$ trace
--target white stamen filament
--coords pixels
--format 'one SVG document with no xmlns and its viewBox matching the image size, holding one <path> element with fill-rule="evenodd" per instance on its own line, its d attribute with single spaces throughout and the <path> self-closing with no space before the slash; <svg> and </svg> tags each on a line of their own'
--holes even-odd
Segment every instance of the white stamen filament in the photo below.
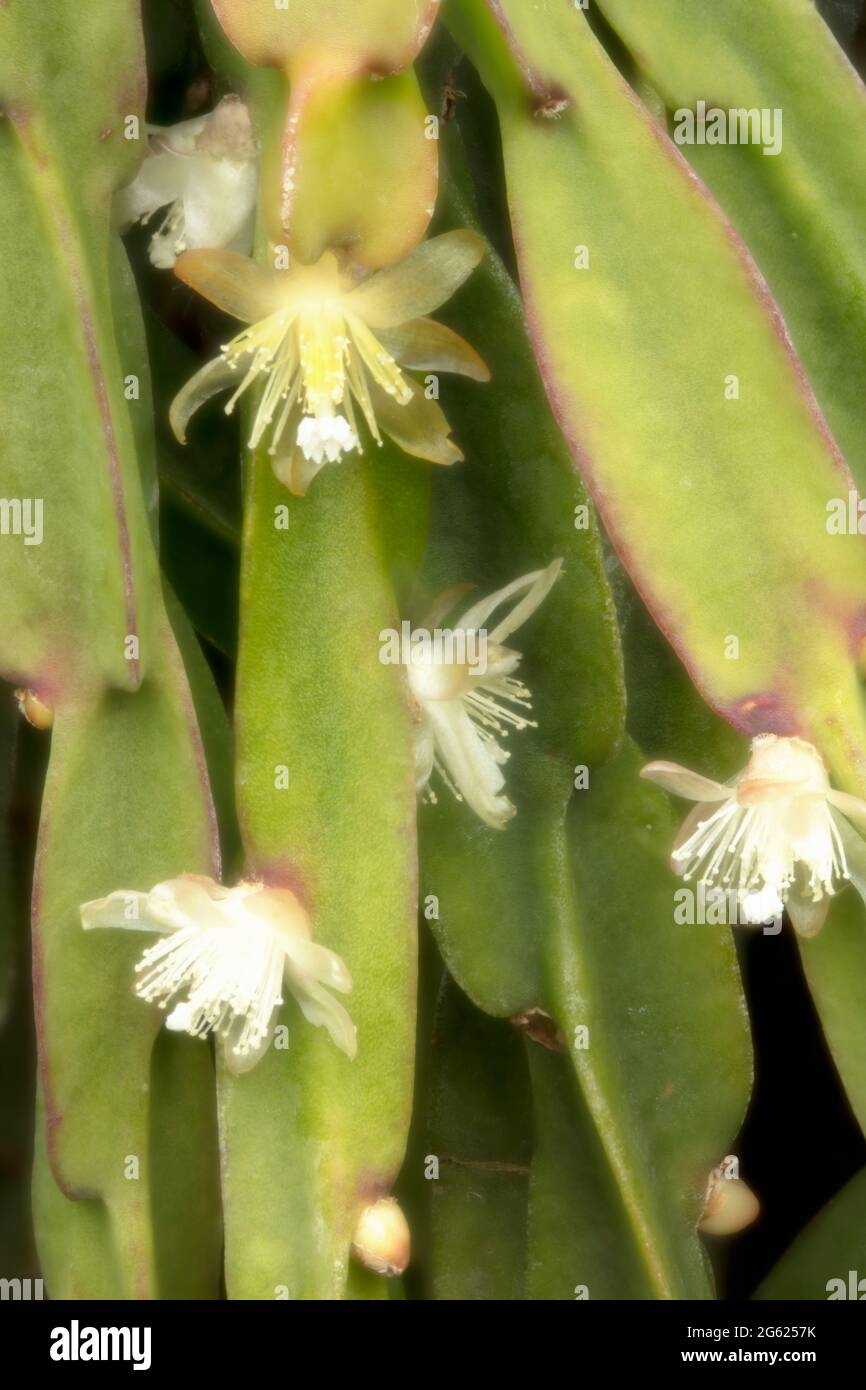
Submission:
<svg viewBox="0 0 866 1390">
<path fill-rule="evenodd" d="M 849 874 L 844 848 L 828 805 L 816 796 L 795 799 L 798 814 L 806 817 L 805 833 L 784 802 L 774 801 L 763 805 L 741 806 L 733 795 L 700 823 L 690 837 L 672 854 L 683 867 L 686 880 L 697 876 L 705 883 L 735 886 L 741 894 L 773 894 L 781 901 L 795 880 L 797 862 L 802 862 L 809 871 L 808 892 L 814 901 L 820 901 L 824 894 L 833 895 Z"/>
<path fill-rule="evenodd" d="M 297 427 L 296 441 L 306 458 L 318 464 L 338 461 L 345 452 L 362 451 L 352 404 L 356 402 L 375 440 L 381 442 L 369 386 L 370 379 L 401 405 L 408 405 L 414 393 L 397 364 L 359 317 L 344 311 L 338 298 L 307 300 L 279 310 L 246 329 L 221 348 L 227 364 L 245 372 L 224 410 L 230 415 L 238 401 L 258 377 L 267 378 L 250 432 L 249 447 L 255 449 L 270 432 L 269 451 L 274 454 L 287 427 L 298 409 L 303 413 Z"/>
<path fill-rule="evenodd" d="M 167 1025 L 202 1038 L 211 1032 L 224 1039 L 232 1032 L 231 1050 L 241 1057 L 255 1050 L 267 1034 L 274 1011 L 282 1004 L 281 990 L 284 956 L 271 928 L 248 922 L 242 927 L 223 927 L 206 931 L 191 926 L 162 938 L 146 952 L 136 967 L 139 977 L 135 993 L 164 1010 L 182 990 L 188 997 L 177 1003 Z"/>
</svg>

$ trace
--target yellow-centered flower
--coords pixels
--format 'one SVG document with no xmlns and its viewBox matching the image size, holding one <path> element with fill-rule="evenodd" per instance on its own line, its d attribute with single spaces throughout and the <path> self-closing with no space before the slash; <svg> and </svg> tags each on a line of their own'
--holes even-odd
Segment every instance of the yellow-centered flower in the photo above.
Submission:
<svg viewBox="0 0 866 1390">
<path fill-rule="evenodd" d="M 335 253 L 326 252 L 315 266 L 296 265 L 288 270 L 267 269 L 231 251 L 191 251 L 177 258 L 175 273 L 208 300 L 249 326 L 224 346 L 219 357 L 202 368 L 180 392 L 171 407 L 171 421 L 176 437 L 184 443 L 189 418 L 211 396 L 232 387 L 226 414 L 255 382 L 260 389 L 249 439 L 251 449 L 266 442 L 276 476 L 295 494 L 303 494 L 322 467 L 355 450 L 363 453 L 361 420 L 378 445 L 386 433 L 407 453 L 446 466 L 464 457 L 449 436 L 451 430 L 439 405 L 406 371 L 455 372 L 483 381 L 490 375 L 480 356 L 458 334 L 425 316 L 451 296 L 481 260 L 484 244 L 474 233 L 461 229 L 422 243 L 403 261 L 358 281 Z"/>
</svg>

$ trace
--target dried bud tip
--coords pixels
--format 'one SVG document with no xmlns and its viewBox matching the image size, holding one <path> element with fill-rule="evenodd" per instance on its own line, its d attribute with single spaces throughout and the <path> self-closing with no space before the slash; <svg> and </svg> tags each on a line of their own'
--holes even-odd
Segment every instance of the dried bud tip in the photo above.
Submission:
<svg viewBox="0 0 866 1390">
<path fill-rule="evenodd" d="M 401 1275 L 409 1264 L 411 1244 L 410 1231 L 405 1217 L 398 1203 L 392 1198 L 382 1198 L 364 1209 L 358 1221 L 353 1240 L 353 1253 L 362 1264 L 377 1273 L 387 1276 Z"/>
<path fill-rule="evenodd" d="M 712 1170 L 708 1184 L 704 1209 L 698 1224 L 698 1230 L 705 1234 L 722 1236 L 737 1234 L 752 1224 L 759 1215 L 760 1205 L 756 1196 L 749 1186 L 738 1177 L 729 1175 L 726 1167 L 723 1165 Z"/>
<path fill-rule="evenodd" d="M 47 730 L 52 727 L 54 720 L 54 714 L 53 709 L 41 700 L 32 690 L 20 688 L 14 692 L 21 713 L 33 727 L 42 730 Z"/>
</svg>

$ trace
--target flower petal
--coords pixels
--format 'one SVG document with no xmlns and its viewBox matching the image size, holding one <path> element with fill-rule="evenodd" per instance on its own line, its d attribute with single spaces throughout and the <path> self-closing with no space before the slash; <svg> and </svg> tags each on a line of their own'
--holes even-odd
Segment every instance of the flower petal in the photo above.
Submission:
<svg viewBox="0 0 866 1390">
<path fill-rule="evenodd" d="M 148 894 L 129 890 L 118 890 L 105 897 L 82 904 L 80 908 L 81 924 L 85 930 L 107 927 L 141 931 L 166 930 L 172 929 L 158 926 L 147 915 L 146 909 Z"/>
<path fill-rule="evenodd" d="M 357 1052 L 357 1031 L 347 1011 L 324 987 L 296 975 L 287 962 L 286 980 L 305 1018 L 313 1025 L 325 1027 L 335 1045 L 350 1059 L 354 1059 Z"/>
<path fill-rule="evenodd" d="M 279 448 L 271 457 L 271 464 L 275 477 L 295 496 L 305 496 L 311 484 L 320 471 L 327 466 L 326 458 L 319 462 L 307 458 L 300 447 L 295 443 L 288 443 L 285 448 Z"/>
<path fill-rule="evenodd" d="M 245 911 L 257 919 L 264 921 L 277 933 L 286 950 L 297 941 L 310 941 L 311 933 L 308 915 L 299 898 L 292 890 L 260 883 L 242 899 Z"/>
<path fill-rule="evenodd" d="M 794 886 L 789 890 L 785 905 L 795 932 L 803 938 L 811 938 L 818 934 L 825 922 L 831 901 L 828 895 L 823 896 L 820 900 L 816 901 L 806 894 L 802 893 Z"/>
<path fill-rule="evenodd" d="M 352 989 L 352 979 L 347 967 L 341 957 L 335 952 L 317 943 L 302 937 L 294 937 L 285 947 L 287 957 L 295 971 L 307 979 L 342 993 L 349 993 Z"/>
<path fill-rule="evenodd" d="M 866 801 L 841 791 L 831 790 L 827 795 L 826 799 L 831 805 L 836 807 L 857 829 L 861 834 L 866 835 Z"/>
<path fill-rule="evenodd" d="M 390 328 L 425 316 L 445 302 L 468 277 L 481 260 L 485 250 L 483 240 L 473 232 L 464 229 L 450 232 L 420 243 L 406 258 L 395 265 L 376 272 L 346 296 L 346 305 L 374 328 Z"/>
<path fill-rule="evenodd" d="M 200 929 L 223 926 L 223 920 L 214 904 L 217 898 L 225 896 L 231 892 L 207 877 L 196 875 L 183 876 L 162 882 L 146 893 L 129 890 L 117 890 L 106 897 L 83 904 L 80 910 L 82 925 L 86 931 L 100 926 L 167 933 L 187 928 Z"/>
<path fill-rule="evenodd" d="M 504 829 L 507 823 L 516 813 L 516 809 L 507 797 L 498 794 L 505 783 L 501 768 L 489 745 L 479 735 L 467 712 L 459 701 L 429 702 L 426 712 L 433 728 L 437 751 L 460 794 L 481 819 L 495 829 Z"/>
<path fill-rule="evenodd" d="M 430 318 L 419 318 L 383 332 L 379 335 L 381 343 L 400 365 L 408 369 L 437 372 L 442 371 L 455 373 L 483 382 L 490 381 L 490 370 L 476 351 L 465 339 L 446 326 Z"/>
<path fill-rule="evenodd" d="M 848 821 L 840 814 L 835 814 L 831 811 L 834 824 L 839 834 L 844 851 L 849 879 L 866 903 L 866 843 Z"/>
<path fill-rule="evenodd" d="M 175 261 L 174 272 L 183 282 L 228 314 L 248 324 L 256 323 L 270 315 L 278 307 L 279 291 L 279 272 L 266 270 L 251 259 L 226 249 L 188 250 Z"/>
<path fill-rule="evenodd" d="M 157 884 L 147 896 L 146 913 L 157 929 L 171 931 L 189 929 L 199 930 L 224 927 L 226 917 L 215 904 L 233 896 L 233 891 L 225 889 L 211 879 L 196 875 L 180 877 Z"/>
<path fill-rule="evenodd" d="M 230 366 L 221 355 L 205 365 L 187 382 L 174 399 L 170 408 L 169 418 L 172 430 L 179 443 L 185 444 L 187 427 L 190 419 L 201 406 L 221 391 L 236 384 L 240 378 L 238 369 Z"/>
<path fill-rule="evenodd" d="M 236 1041 L 243 1029 L 244 1019 L 240 1016 L 234 1022 L 228 1033 L 222 1039 L 223 1056 L 228 1070 L 234 1075 L 241 1075 L 249 1071 L 260 1061 L 271 1045 L 274 1031 L 270 1025 L 265 1035 L 254 1044 L 248 1046 L 246 1051 L 240 1052 L 235 1050 Z"/>
<path fill-rule="evenodd" d="M 421 792 L 429 782 L 434 768 L 435 752 L 435 743 L 432 730 L 426 721 L 415 727 L 413 735 L 413 750 L 416 785 L 416 791 Z"/>
<path fill-rule="evenodd" d="M 482 628 L 495 609 L 516 595 L 523 594 L 521 601 L 487 635 L 488 643 L 501 644 L 506 637 L 519 628 L 540 605 L 556 581 L 562 568 L 562 559 L 556 559 L 546 569 L 535 571 L 523 576 L 478 602 L 461 617 L 458 625 L 461 629 L 476 630 Z"/>
<path fill-rule="evenodd" d="M 441 465 L 450 465 L 463 459 L 462 451 L 450 439 L 450 424 L 436 401 L 426 399 L 420 388 L 416 386 L 412 398 L 403 406 L 374 382 L 371 397 L 377 424 L 407 453 Z"/>
<path fill-rule="evenodd" d="M 183 198 L 186 171 L 179 160 L 167 155 L 147 158 L 134 181 L 116 193 L 112 205 L 113 224 L 122 232 L 126 232 L 134 223 L 153 214 L 158 209 Z"/>
<path fill-rule="evenodd" d="M 689 800 L 712 803 L 724 800 L 731 795 L 731 788 L 712 780 L 672 762 L 664 761 L 654 761 L 641 768 L 640 776 L 655 783 L 671 793 Z"/>
</svg>

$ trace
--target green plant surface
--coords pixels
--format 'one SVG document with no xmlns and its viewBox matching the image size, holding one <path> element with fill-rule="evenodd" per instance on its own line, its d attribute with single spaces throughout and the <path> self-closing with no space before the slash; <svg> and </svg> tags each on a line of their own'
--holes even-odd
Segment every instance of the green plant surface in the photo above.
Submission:
<svg viewBox="0 0 866 1390">
<path fill-rule="evenodd" d="M 866 1283 L 861 1284 L 866 1266 L 866 1171 L 861 1171 L 820 1211 L 799 1235 L 761 1285 L 754 1296 L 759 1300 L 787 1301 L 800 1300 L 826 1300 L 830 1297 L 862 1299 L 866 1293 Z"/>
<path fill-rule="evenodd" d="M 778 155 L 764 155 L 754 144 L 684 145 L 681 152 L 706 181 L 748 245 L 779 304 L 829 423 L 862 491 L 865 484 L 864 407 L 866 372 L 861 346 L 866 328 L 866 261 L 862 233 L 866 204 L 862 149 L 866 125 L 866 96 L 862 83 L 809 0 L 766 0 L 758 7 L 743 0 L 721 5 L 695 5 L 683 0 L 637 5 L 626 0 L 602 0 L 600 8 L 672 110 L 695 109 L 699 99 L 712 108 L 778 111 L 782 144 Z"/>
<path fill-rule="evenodd" d="M 280 1016 L 289 1028 L 289 1050 L 271 1049 L 250 1075 L 220 1078 L 227 1289 L 232 1298 L 379 1298 L 382 1282 L 348 1270 L 352 1229 L 365 1204 L 390 1191 L 403 1158 L 411 1116 L 415 1026 L 417 878 L 414 781 L 408 704 L 400 672 L 379 662 L 379 632 L 398 621 L 391 580 L 393 521 L 383 504 L 383 489 L 424 466 L 385 445 L 318 477 L 310 498 L 293 498 L 275 478 L 266 449 L 246 458 L 235 728 L 237 802 L 247 873 L 294 889 L 310 912 L 314 938 L 344 958 L 355 984 L 345 1003 L 358 1031 L 358 1056 L 350 1062 L 289 1003 Z M 281 140 L 285 91 L 238 66 L 211 29 L 206 30 L 215 62 L 250 95 L 263 146 L 263 168 L 274 167 L 273 152 Z M 403 510 L 407 564 L 420 547 L 409 539 L 424 523 L 424 493 L 409 476 Z"/>
<path fill-rule="evenodd" d="M 589 1028 L 588 1050 L 572 1052 L 576 1070 L 620 1186 L 626 1212 L 654 1284 L 670 1296 L 707 1297 L 709 1284 L 694 1227 L 701 1213 L 709 1170 L 727 1153 L 744 1117 L 751 1086 L 751 1052 L 747 1017 L 729 928 L 679 924 L 674 920 L 674 881 L 667 862 L 676 824 L 664 794 L 644 796 L 645 783 L 634 784 L 644 758 L 628 744 L 617 760 L 599 771 L 589 792 L 574 797 L 570 829 L 575 878 L 575 913 L 581 930 L 561 933 L 558 965 L 552 976 L 553 1010 L 566 1032 L 580 1022 Z"/>
<path fill-rule="evenodd" d="M 798 941 L 805 976 L 829 1047 L 853 1111 L 862 1129 L 866 1132 L 866 983 L 866 924 L 862 900 L 851 888 L 832 903 L 825 926 L 815 938 Z"/>
<path fill-rule="evenodd" d="M 131 515 L 140 509 L 140 487 L 114 341 L 108 277 L 109 203 L 112 189 L 133 176 L 143 141 L 124 139 L 125 117 L 142 120 L 143 74 L 137 7 L 131 0 L 94 0 L 82 22 L 79 6 L 67 0 L 46 7 L 13 0 L 0 11 L 0 100 L 7 116 L 0 134 L 0 279 L 4 303 L 17 306 L 14 331 L 2 335 L 0 371 L 4 385 L 3 467 L 5 496 L 43 500 L 43 543 L 4 545 L 0 551 L 0 582 L 12 601 L 0 640 L 0 667 L 8 676 L 39 688 L 52 703 L 78 687 L 106 682 L 125 689 L 134 688 L 141 676 L 140 661 L 125 656 L 124 640 L 132 634 L 148 646 L 156 568 L 150 540 Z M 103 54 L 110 48 L 116 60 L 107 79 Z"/>
<path fill-rule="evenodd" d="M 238 805 L 249 873 L 298 892 L 311 914 L 315 938 L 343 956 L 356 984 L 346 1003 L 358 1031 L 358 1056 L 351 1063 L 289 1006 L 283 1016 L 291 1031 L 288 1051 L 271 1050 L 250 1075 L 223 1079 L 221 1103 L 227 1243 L 226 1276 L 230 1297 L 273 1298 L 275 1286 L 286 1286 L 294 1297 L 338 1297 L 343 1292 L 350 1235 L 363 1203 L 389 1189 L 403 1156 L 411 1106 L 414 1026 L 416 884 L 413 780 L 408 710 L 397 670 L 378 661 L 378 632 L 395 624 L 395 609 L 376 536 L 376 509 L 368 478 L 379 459 L 348 463 L 317 480 L 314 499 L 292 499 L 275 479 L 265 451 L 249 462 L 241 603 L 241 634 L 236 707 Z M 288 530 L 275 529 L 275 510 L 288 506 Z M 287 769 L 288 786 L 278 786 L 280 768 Z"/>
<path fill-rule="evenodd" d="M 824 784 L 866 798 L 866 546 L 829 524 L 834 504 L 853 510 L 866 465 L 862 436 L 866 262 L 861 248 L 863 88 L 827 25 L 862 59 L 864 0 L 691 1 L 444 0 L 0 0 L 0 389 L 0 591 L 0 1039 L 3 1049 L 0 1275 L 41 1276 L 52 1301 L 705 1301 L 754 1289 L 768 1244 L 786 1250 L 755 1300 L 866 1298 L 862 1129 L 866 1131 L 866 939 L 858 847 L 821 817 L 859 813 Z M 759 880 L 779 901 L 828 890 L 826 925 L 796 945 L 838 1088 L 785 937 L 765 946 L 708 917 L 747 913 Z M 664 784 L 713 794 L 698 781 L 752 773 L 719 807 L 723 837 L 679 879 L 671 855 L 689 809 L 641 774 L 650 758 L 696 769 Z M 676 144 L 680 116 L 698 103 L 783 117 L 781 146 Z M 208 879 L 147 903 L 146 927 L 169 931 L 165 974 L 141 977 L 149 931 L 104 930 L 119 899 L 191 873 Z M 404 670 L 406 637 L 462 624 L 495 642 L 492 668 L 438 654 Z M 824 1145 L 778 1177 L 787 1127 L 818 1115 Z M 230 240 L 228 188 L 250 193 L 259 181 L 254 245 Z M 708 1237 L 708 1180 L 731 1155 L 743 1179 Z M 117 190 L 130 205 L 168 199 L 119 237 Z M 797 1072 L 786 1071 L 785 1039 L 805 1014 L 811 1021 Z M 11 689 L 49 706 L 43 731 L 22 722 Z M 482 618 L 471 606 L 506 589 L 517 606 Z M 703 893 L 743 870 L 725 913 Z M 760 990 L 781 951 L 779 1010 Z M 755 1005 L 755 1060 L 738 955 Z M 730 1236 L 754 1218 L 764 1226 L 731 1251 Z"/>
<path fill-rule="evenodd" d="M 750 259 L 716 208 L 613 67 L 579 11 L 558 3 L 505 0 L 492 11 L 480 0 L 453 0 L 445 14 L 495 97 L 500 116 L 513 229 L 530 326 L 551 401 L 599 506 L 606 528 L 645 601 L 706 699 L 742 732 L 801 732 L 817 744 L 850 789 L 863 786 L 864 729 L 852 659 L 862 632 L 866 550 L 860 537 L 833 537 L 826 532 L 827 502 L 853 486 Z M 739 377 L 740 399 L 726 399 L 726 378 Z M 588 248 L 589 268 L 579 269 L 578 247 Z M 684 281 L 701 287 L 699 294 L 683 295 Z M 680 254 L 668 254 L 674 226 Z M 740 644 L 737 659 L 730 658 L 730 637 Z"/>
<path fill-rule="evenodd" d="M 729 933 L 674 926 L 674 881 L 666 863 L 676 826 L 663 795 L 646 796 L 637 775 L 642 761 L 630 745 L 610 762 L 622 738 L 623 694 L 620 652 L 596 532 L 574 526 L 586 499 L 548 409 L 532 362 L 515 288 L 490 250 L 483 266 L 449 307 L 449 322 L 461 332 L 472 322 L 477 345 L 493 370 L 484 398 L 449 380 L 443 399 L 458 438 L 467 445 L 467 463 L 433 483 L 431 541 L 423 575 L 425 594 L 474 578 L 482 593 L 559 555 L 565 559 L 562 577 L 514 643 L 524 653 L 520 674 L 531 688 L 537 728 L 516 736 L 507 769 L 509 792 L 519 811 L 503 832 L 483 827 L 443 789 L 421 815 L 422 901 L 439 903 L 431 924 L 451 973 L 479 1007 L 500 1018 L 540 1009 L 552 1014 L 569 1039 L 581 1024 L 590 1024 L 590 1048 L 570 1051 L 582 1094 L 572 1122 L 579 1127 L 582 1106 L 599 1161 L 588 1163 L 586 1205 L 591 1209 L 599 1191 L 616 1193 L 609 1219 L 622 1238 L 617 1258 L 630 1270 L 632 1296 L 651 1287 L 659 1297 L 709 1297 L 709 1283 L 694 1231 L 707 1176 L 738 1129 L 749 1094 L 750 1062 L 744 1011 Z M 606 1286 L 603 1264 L 565 1281 L 545 1274 L 544 1241 L 530 1262 L 540 1284 L 570 1298 L 577 1282 Z M 448 215 L 471 221 L 471 208 L 461 201 L 459 150 L 450 147 Z M 705 1047 L 708 1033 L 726 1060 L 724 1093 L 707 1085 L 716 1068 Z M 589 790 L 574 790 L 575 771 L 588 769 Z M 636 924 L 631 902 L 643 904 Z"/>
<path fill-rule="evenodd" d="M 452 983 L 446 980 L 440 992 L 435 1015 L 427 1105 L 428 1119 L 426 1164 L 435 1159 L 438 1168 L 425 1184 L 432 1215 L 428 1272 L 431 1297 L 440 1300 L 518 1300 L 526 1298 L 528 1187 L 532 1147 L 530 1083 L 522 1044 L 516 1030 L 477 1011 Z"/>
<path fill-rule="evenodd" d="M 385 74 L 404 68 L 412 61 L 435 21 L 439 0 L 317 0 L 316 5 L 275 4 L 273 0 L 214 0 L 213 9 L 232 43 L 251 64 L 285 68 L 291 64 L 315 61 L 346 71 L 359 70 Z"/>
<path fill-rule="evenodd" d="M 292 83 L 285 138 L 281 150 L 284 171 L 290 170 L 291 192 L 283 201 L 283 215 L 291 249 L 304 263 L 314 263 L 328 248 L 345 247 L 357 264 L 374 269 L 404 257 L 424 235 L 434 208 L 437 188 L 437 143 L 425 130 L 426 111 L 413 70 L 404 73 L 372 83 L 368 77 Z"/>
<path fill-rule="evenodd" d="M 139 310 L 123 251 L 109 229 L 110 193 L 133 175 L 143 147 L 143 58 L 137 5 L 96 0 L 83 12 L 70 2 L 37 8 L 14 0 L 0 12 L 0 94 L 7 117 L 0 135 L 0 242 L 7 295 L 22 307 L 2 350 L 6 461 L 4 488 L 45 503 L 42 544 L 2 546 L 3 584 L 12 601 L 0 644 L 3 670 L 37 689 L 55 712 L 32 895 L 34 990 L 42 1104 L 34 1183 L 37 1238 L 48 1291 L 131 1298 L 183 1290 L 182 1296 L 213 1296 L 218 1289 L 219 1243 L 212 1068 L 206 1049 L 165 1044 L 151 1069 L 151 1050 L 161 1017 L 133 998 L 133 964 L 143 942 L 81 932 L 79 904 L 119 888 L 146 888 L 175 873 L 218 869 L 218 848 L 206 767 L 187 680 L 163 606 L 156 553 L 149 387 Z M 166 1253 L 172 1241 L 198 1247 L 201 1257 L 184 1271 Z"/>
<path fill-rule="evenodd" d="M 563 573 L 539 610 L 513 640 L 524 656 L 520 674 L 534 694 L 533 715 L 539 727 L 515 736 L 507 776 L 519 817 L 503 833 L 483 827 L 440 786 L 436 790 L 440 805 L 423 808 L 421 819 L 424 842 L 422 896 L 435 892 L 441 903 L 441 921 L 433 925 L 450 971 L 476 1002 L 493 1014 L 508 1016 L 536 1003 L 542 990 L 538 972 L 537 932 L 525 927 L 539 916 L 543 847 L 562 825 L 577 766 L 601 763 L 614 751 L 622 735 L 624 705 L 621 660 L 612 599 L 605 580 L 599 538 L 587 499 L 546 401 L 528 341 L 518 294 L 504 268 L 489 245 L 483 264 L 447 309 L 447 322 L 459 332 L 470 332 L 491 370 L 491 382 L 482 388 L 451 379 L 442 383 L 442 400 L 468 461 L 433 479 L 430 537 L 417 604 L 419 610 L 439 592 L 465 582 L 482 595 L 559 557 L 564 561 Z M 459 146 L 452 142 L 443 217 L 450 225 L 474 223 L 474 211 L 466 193 Z M 485 913 L 472 913 L 452 931 L 450 903 L 464 901 L 467 883 Z"/>
<path fill-rule="evenodd" d="M 15 988 L 16 959 L 18 954 L 15 936 L 16 906 L 16 893 L 13 875 L 12 824 L 12 804 L 14 792 L 14 773 L 17 729 L 16 706 L 11 691 L 0 686 L 0 1030 L 6 1024 Z"/>
<path fill-rule="evenodd" d="M 134 966 L 143 944 L 135 935 L 81 932 L 78 905 L 121 886 L 141 890 L 181 872 L 213 870 L 213 831 L 191 706 L 178 697 L 176 669 L 160 670 L 152 658 L 152 674 L 138 693 L 108 692 L 86 708 L 66 707 L 57 714 L 43 805 L 33 895 L 34 991 L 45 1116 L 45 1159 L 65 1200 L 82 1201 L 90 1213 L 77 1225 L 82 1241 L 64 1240 L 62 1265 L 52 1265 L 51 1214 L 38 1234 L 47 1282 L 76 1280 L 76 1260 L 89 1260 L 87 1226 L 95 1205 L 106 1205 L 120 1280 L 114 1297 L 151 1297 L 155 1286 L 152 1225 L 160 1204 L 174 1200 L 165 1180 L 178 1152 L 178 1180 L 189 1181 L 189 1161 L 183 1147 L 198 1124 L 198 1106 L 207 1106 L 209 1057 L 192 1042 L 172 1054 L 170 1087 L 151 1075 L 151 1050 L 162 1016 L 133 998 Z M 215 1288 L 216 1269 L 204 1259 L 195 1269 L 199 1289 Z M 216 1157 L 206 1144 L 198 1154 L 199 1184 L 206 1191 L 208 1166 Z M 173 1120 L 163 1124 L 150 1143 L 151 1108 Z M 129 1159 L 137 1160 L 137 1176 L 130 1177 Z M 218 1224 L 218 1211 L 209 1212 L 209 1225 Z M 205 1255 L 208 1240 L 195 1236 Z M 154 1169 L 163 1179 L 152 1189 Z"/>
<path fill-rule="evenodd" d="M 537 1300 L 653 1299 L 659 1294 L 644 1264 L 635 1257 L 634 1244 L 613 1174 L 568 1060 L 529 1040 L 526 1044 L 531 1077 L 534 1118 L 534 1145 L 529 1192 L 527 1297 Z"/>
</svg>

